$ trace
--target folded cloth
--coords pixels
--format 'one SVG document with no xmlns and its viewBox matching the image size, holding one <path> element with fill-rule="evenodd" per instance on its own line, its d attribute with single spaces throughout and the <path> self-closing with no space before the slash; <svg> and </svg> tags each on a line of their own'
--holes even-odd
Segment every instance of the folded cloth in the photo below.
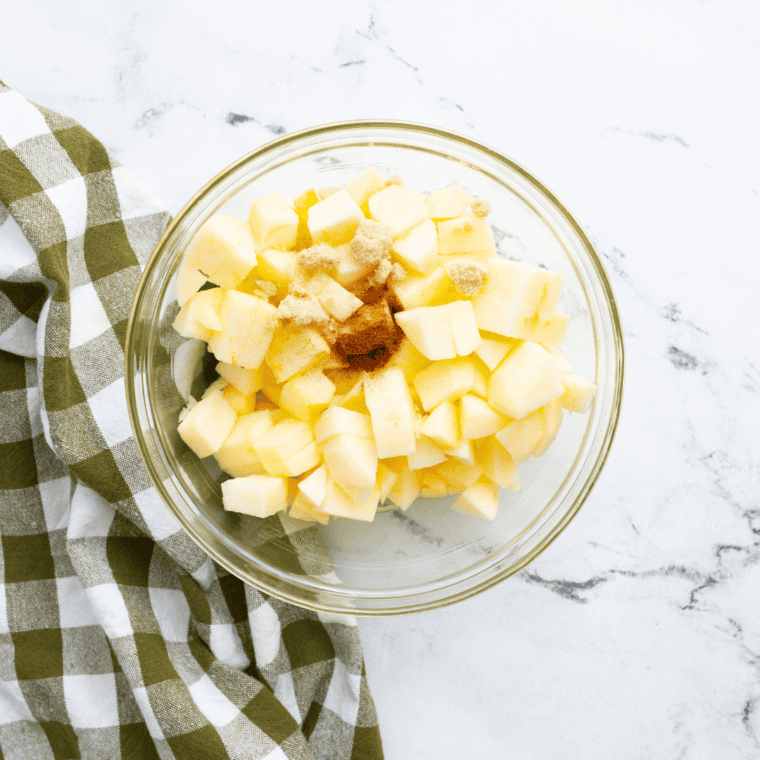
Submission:
<svg viewBox="0 0 760 760">
<path fill-rule="evenodd" d="M 0 82 L 0 758 L 50 758 L 382 758 L 381 743 L 355 621 L 348 617 L 319 615 L 271 598 L 219 568 L 187 537 L 154 490 L 138 454 L 127 416 L 123 372 L 124 340 L 131 302 L 143 267 L 170 217 L 94 137 L 72 120 L 34 105 Z"/>
</svg>

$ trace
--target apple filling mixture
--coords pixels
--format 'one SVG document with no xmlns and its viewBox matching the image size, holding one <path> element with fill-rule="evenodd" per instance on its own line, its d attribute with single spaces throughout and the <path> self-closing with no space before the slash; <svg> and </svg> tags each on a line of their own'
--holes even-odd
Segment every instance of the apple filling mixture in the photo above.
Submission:
<svg viewBox="0 0 760 760">
<path fill-rule="evenodd" d="M 577 375 L 560 350 L 570 318 L 559 310 L 562 275 L 497 256 L 488 216 L 491 206 L 454 183 L 427 196 L 370 167 L 341 188 L 309 189 L 290 202 L 277 193 L 254 200 L 247 221 L 223 214 L 212 216 L 196 233 L 183 255 L 175 285 L 180 310 L 173 325 L 182 336 L 203 340 L 218 361 L 218 377 L 197 403 L 193 398 L 180 416 L 179 435 L 199 457 L 214 456 L 222 470 L 233 477 L 221 484 L 224 507 L 263 518 L 284 510 L 293 518 L 326 524 L 331 516 L 372 521 L 379 505 L 387 501 L 405 510 L 418 498 L 460 494 L 452 509 L 491 521 L 497 514 L 499 487 L 520 491 L 517 463 L 545 453 L 558 432 L 564 411 L 587 412 L 596 394 L 596 385 Z"/>
</svg>

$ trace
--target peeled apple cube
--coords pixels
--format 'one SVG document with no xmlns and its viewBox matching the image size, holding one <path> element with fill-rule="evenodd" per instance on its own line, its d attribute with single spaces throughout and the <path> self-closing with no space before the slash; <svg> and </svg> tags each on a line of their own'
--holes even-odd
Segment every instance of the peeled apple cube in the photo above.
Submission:
<svg viewBox="0 0 760 760">
<path fill-rule="evenodd" d="M 401 368 L 408 382 L 420 371 L 430 365 L 431 361 L 424 357 L 409 339 L 404 337 L 396 351 L 391 357 L 386 366 L 391 367 L 397 366 Z"/>
<path fill-rule="evenodd" d="M 194 405 L 183 418 L 178 427 L 179 435 L 195 454 L 201 458 L 207 457 L 220 449 L 230 433 L 237 419 L 237 414 L 225 399 L 221 390 L 216 390 Z"/>
<path fill-rule="evenodd" d="M 322 271 L 312 279 L 307 287 L 312 294 L 316 296 L 325 310 L 338 321 L 342 322 L 349 318 L 353 313 L 363 305 L 362 301 Z M 312 293 L 312 288 L 316 291 Z"/>
<path fill-rule="evenodd" d="M 287 419 L 280 422 L 262 436 L 251 441 L 254 450 L 269 473 L 270 466 L 281 464 L 300 452 L 315 440 L 312 426 L 307 422 L 291 419 Z"/>
<path fill-rule="evenodd" d="M 475 442 L 478 449 L 478 460 L 483 463 L 485 474 L 491 481 L 504 488 L 519 492 L 520 488 L 519 474 L 517 466 L 513 458 L 505 448 L 492 436 Z"/>
<path fill-rule="evenodd" d="M 279 292 L 284 293 L 290 283 L 298 279 L 299 272 L 296 253 L 292 251 L 280 250 L 268 248 L 261 251 L 258 255 L 258 263 L 251 276 L 257 279 L 274 283 L 278 288 Z"/>
<path fill-rule="evenodd" d="M 425 472 L 422 476 L 422 483 L 421 496 L 427 498 L 438 498 L 448 495 L 450 487 L 445 480 L 431 473 Z"/>
<path fill-rule="evenodd" d="M 561 296 L 563 281 L 562 275 L 556 272 L 547 271 L 543 296 L 540 303 L 538 311 L 538 317 L 540 321 L 548 320 L 557 310 Z"/>
<path fill-rule="evenodd" d="M 313 367 L 319 360 L 328 356 L 330 352 L 330 347 L 321 335 L 311 328 L 297 328 L 293 326 L 279 330 L 273 337 L 266 357 L 266 361 L 272 372 L 277 383 L 283 383 L 295 374 L 302 372 Z"/>
<path fill-rule="evenodd" d="M 288 497 L 288 489 L 286 478 L 263 475 L 251 475 L 244 477 L 234 478 L 223 482 L 221 486 L 224 506 L 226 510 L 238 512 L 263 518 L 273 515 L 287 507 Z"/>
<path fill-rule="evenodd" d="M 287 459 L 281 462 L 276 462 L 270 461 L 264 464 L 265 469 L 269 474 L 292 477 L 296 477 L 318 466 L 322 462 L 322 458 L 316 443 L 311 443 L 301 450 Z"/>
<path fill-rule="evenodd" d="M 531 321 L 534 315 L 534 306 L 523 302 L 504 298 L 486 293 L 480 293 L 471 300 L 477 325 L 480 330 L 496 333 L 510 338 L 531 339 L 533 335 Z"/>
<path fill-rule="evenodd" d="M 440 474 L 444 479 L 460 492 L 474 485 L 484 474 L 484 468 L 479 464 L 469 465 L 457 460 L 450 459 L 436 467 L 436 472 Z"/>
<path fill-rule="evenodd" d="M 325 499 L 328 476 L 327 467 L 323 464 L 313 472 L 298 482 L 298 489 L 302 498 L 315 507 L 319 507 Z"/>
<path fill-rule="evenodd" d="M 289 412 L 295 417 L 302 420 L 308 420 L 327 407 L 335 392 L 335 385 L 324 374 L 321 370 L 314 369 L 293 377 L 284 384 L 280 398 L 280 406 Z"/>
<path fill-rule="evenodd" d="M 391 367 L 368 374 L 364 381 L 364 399 L 370 414 L 374 439 L 377 447 L 378 457 L 383 458 L 408 455 L 414 452 L 417 445 L 415 429 L 415 409 L 404 373 L 400 368 Z"/>
<path fill-rule="evenodd" d="M 340 485 L 344 485 L 348 488 L 371 488 L 375 485 L 378 462 L 377 449 L 374 441 L 349 435 L 339 435 L 331 438 L 322 444 L 322 453 L 330 476 Z"/>
<path fill-rule="evenodd" d="M 530 312 L 532 316 L 537 314 L 542 301 L 549 274 L 547 270 L 521 262 L 494 257 L 485 262 L 488 272 L 487 277 L 481 292 L 502 298 L 525 303 L 531 307 Z"/>
<path fill-rule="evenodd" d="M 314 242 L 319 243 L 323 242 L 337 245 L 348 242 L 353 236 L 359 224 L 365 218 L 361 209 L 349 194 L 344 190 L 340 190 L 311 207 L 308 212 L 308 226 Z"/>
<path fill-rule="evenodd" d="M 409 470 L 417 470 L 437 465 L 446 460 L 446 456 L 441 449 L 437 446 L 429 439 L 422 435 L 417 441 L 417 445 L 415 451 L 407 456 Z"/>
<path fill-rule="evenodd" d="M 208 341 L 213 331 L 222 330 L 222 325 L 219 315 L 220 306 L 226 291 L 221 288 L 212 288 L 194 294 L 180 310 L 173 323 L 174 328 L 182 337 L 192 338 L 204 341 Z"/>
<path fill-rule="evenodd" d="M 374 195 L 385 187 L 387 183 L 384 177 L 375 166 L 370 166 L 343 186 L 343 190 L 347 192 L 359 207 L 363 207 L 367 202 L 370 196 Z"/>
<path fill-rule="evenodd" d="M 294 499 L 290 507 L 288 514 L 289 517 L 307 522 L 318 522 L 321 524 L 327 524 L 329 521 L 329 516 L 316 511 L 314 505 L 309 503 L 299 492 Z"/>
<path fill-rule="evenodd" d="M 377 477 L 377 483 L 380 489 L 380 501 L 384 502 L 392 489 L 398 480 L 400 473 L 380 461 L 378 464 Z"/>
<path fill-rule="evenodd" d="M 270 411 L 256 411 L 239 416 L 225 442 L 214 455 L 221 469 L 235 478 L 255 474 L 263 474 L 265 470 L 258 455 L 254 451 L 252 441 L 262 436 L 273 427 Z"/>
<path fill-rule="evenodd" d="M 428 359 L 434 361 L 445 359 L 451 359 L 457 356 L 454 340 L 449 319 L 448 305 L 430 307 L 426 306 L 399 312 L 395 315 L 396 322 L 416 348 Z"/>
<path fill-rule="evenodd" d="M 475 466 L 475 461 L 474 446 L 472 440 L 461 437 L 459 442 L 456 447 L 444 449 L 444 453 L 449 457 L 457 460 L 469 466 Z"/>
<path fill-rule="evenodd" d="M 418 191 L 395 185 L 390 185 L 369 198 L 368 203 L 370 215 L 372 219 L 389 227 L 394 239 L 406 233 L 429 218 L 430 214 L 424 196 Z"/>
<path fill-rule="evenodd" d="M 417 498 L 420 494 L 421 488 L 421 477 L 417 472 L 412 470 L 405 466 L 398 479 L 388 495 L 388 499 L 401 509 L 405 511 Z"/>
<path fill-rule="evenodd" d="M 227 290 L 218 313 L 223 326 L 221 331 L 213 333 L 208 342 L 209 350 L 221 361 L 227 364 L 234 364 L 247 369 L 254 369 L 261 365 L 269 347 L 278 320 L 275 307 L 259 298 L 234 290 Z"/>
<path fill-rule="evenodd" d="M 470 214 L 465 214 L 456 218 L 436 222 L 438 237 L 438 255 L 488 254 L 492 256 L 495 252 L 495 244 L 491 227 L 486 219 Z"/>
<path fill-rule="evenodd" d="M 314 427 L 314 431 L 317 443 L 322 444 L 335 436 L 346 435 L 374 440 L 370 416 L 338 406 L 330 406 L 321 414 Z"/>
<path fill-rule="evenodd" d="M 546 452 L 556 436 L 561 424 L 563 414 L 559 399 L 555 399 L 546 405 L 540 408 L 542 419 L 543 434 L 533 451 L 533 457 L 540 457 Z"/>
<path fill-rule="evenodd" d="M 542 440 L 544 432 L 543 415 L 539 408 L 523 417 L 512 422 L 495 434 L 496 439 L 510 454 L 516 462 L 523 462 L 532 456 L 535 449 Z"/>
<path fill-rule="evenodd" d="M 558 400 L 562 406 L 572 412 L 577 412 L 584 413 L 588 411 L 597 393 L 597 386 L 593 383 L 580 376 L 573 374 L 559 374 L 560 380 L 563 387 L 563 391 Z"/>
<path fill-rule="evenodd" d="M 223 395 L 225 399 L 235 410 L 238 415 L 244 415 L 254 411 L 256 407 L 256 398 L 254 394 L 248 396 L 241 394 L 232 384 L 228 384 L 223 390 Z"/>
<path fill-rule="evenodd" d="M 446 305 L 457 356 L 468 356 L 479 346 L 482 340 L 479 331 L 472 304 L 469 300 L 457 300 Z"/>
<path fill-rule="evenodd" d="M 293 207 L 279 192 L 256 199 L 252 204 L 248 218 L 248 224 L 256 241 L 258 250 L 269 248 L 293 248 L 296 242 L 299 218 Z"/>
<path fill-rule="evenodd" d="M 378 486 L 374 486 L 360 502 L 354 502 L 333 479 L 329 479 L 325 498 L 319 509 L 321 513 L 336 517 L 342 517 L 369 522 L 373 520 L 379 503 L 380 490 Z"/>
<path fill-rule="evenodd" d="M 341 286 L 345 287 L 350 285 L 371 272 L 375 264 L 363 265 L 356 261 L 350 251 L 350 243 L 335 246 L 335 251 L 339 258 L 338 265 L 335 271 L 335 279 Z"/>
<path fill-rule="evenodd" d="M 443 402 L 455 400 L 472 390 L 476 381 L 476 369 L 472 361 L 466 357 L 456 357 L 458 358 L 435 362 L 415 376 L 413 383 L 423 405 L 424 411 L 429 411 Z"/>
<path fill-rule="evenodd" d="M 427 219 L 394 241 L 391 250 L 391 257 L 416 273 L 426 275 L 431 274 L 438 264 L 438 242 L 436 226 L 432 220 Z"/>
<path fill-rule="evenodd" d="M 452 183 L 451 185 L 434 191 L 426 200 L 430 213 L 431 218 L 436 220 L 449 219 L 462 215 L 473 200 L 469 193 L 456 183 Z"/>
<path fill-rule="evenodd" d="M 498 486 L 483 479 L 464 491 L 457 501 L 452 505 L 452 509 L 473 517 L 489 520 L 493 520 L 496 516 L 498 509 Z"/>
<path fill-rule="evenodd" d="M 517 345 L 517 340 L 506 338 L 502 340 L 497 340 L 488 338 L 484 338 L 478 346 L 474 349 L 474 353 L 480 358 L 490 371 L 493 371 L 498 364 L 502 361 L 509 351 Z"/>
<path fill-rule="evenodd" d="M 540 322 L 532 326 L 530 330 L 530 339 L 543 344 L 558 345 L 564 341 L 570 321 L 570 317 L 567 313 L 557 312 L 545 322 Z"/>
<path fill-rule="evenodd" d="M 455 447 L 458 443 L 460 438 L 460 432 L 459 417 L 455 406 L 447 400 L 435 408 L 423 422 L 421 428 L 421 433 L 438 445 L 449 448 Z"/>
<path fill-rule="evenodd" d="M 506 417 L 490 407 L 483 399 L 471 394 L 465 394 L 460 400 L 459 416 L 462 436 L 468 439 L 476 439 L 483 438 L 497 432 L 507 425 L 509 421 Z"/>
<path fill-rule="evenodd" d="M 558 372 L 561 374 L 573 374 L 573 369 L 572 365 L 566 357 L 565 357 L 557 346 L 553 345 L 542 344 L 545 349 L 551 354 Z"/>
<path fill-rule="evenodd" d="M 405 310 L 442 303 L 449 291 L 450 281 L 445 269 L 439 265 L 430 275 L 414 275 L 410 273 L 400 282 L 392 283 L 391 288 Z"/>
<path fill-rule="evenodd" d="M 263 366 L 252 369 L 245 369 L 236 365 L 219 362 L 216 366 L 216 370 L 220 376 L 224 378 L 238 390 L 242 394 L 246 396 L 254 394 L 261 389 L 263 382 Z"/>
<path fill-rule="evenodd" d="M 518 419 L 564 393 L 564 388 L 551 356 L 546 350 L 536 343 L 529 341 L 524 341 L 508 354 L 492 373 L 488 383 L 488 403 L 493 408 L 509 417 Z"/>
<path fill-rule="evenodd" d="M 241 283 L 257 263 L 256 246 L 251 230 L 245 222 L 232 216 L 224 214 L 218 214 L 209 218 L 196 232 L 185 251 L 178 275 L 176 286 L 178 302 L 182 307 L 207 279 L 225 289 L 234 288 Z M 198 270 L 206 276 L 200 281 L 196 274 Z"/>
</svg>

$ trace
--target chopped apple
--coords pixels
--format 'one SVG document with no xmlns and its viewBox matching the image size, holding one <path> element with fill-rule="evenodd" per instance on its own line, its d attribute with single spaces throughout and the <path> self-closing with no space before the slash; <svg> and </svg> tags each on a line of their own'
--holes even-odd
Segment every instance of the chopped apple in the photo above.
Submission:
<svg viewBox="0 0 760 760">
<path fill-rule="evenodd" d="M 384 188 L 387 184 L 385 179 L 375 166 L 370 166 L 343 186 L 343 188 L 352 198 L 359 207 L 364 207 L 370 197 Z"/>
<path fill-rule="evenodd" d="M 458 356 L 468 356 L 482 343 L 472 304 L 469 300 L 457 300 L 447 304 L 448 313 L 456 352 Z"/>
<path fill-rule="evenodd" d="M 298 484 L 298 489 L 301 497 L 314 507 L 319 507 L 324 500 L 325 496 L 328 477 L 327 467 L 323 464 L 307 476 L 301 479 Z"/>
<path fill-rule="evenodd" d="M 496 439 L 510 454 L 517 463 L 527 460 L 542 440 L 544 431 L 543 415 L 541 409 L 537 409 L 528 414 L 511 422 L 495 434 Z"/>
<path fill-rule="evenodd" d="M 234 290 L 227 290 L 220 306 L 219 315 L 223 326 L 221 331 L 214 332 L 208 342 L 209 349 L 219 360 L 228 364 L 234 364 L 247 369 L 254 369 L 260 366 L 269 347 L 278 320 L 275 307 L 259 298 Z"/>
<path fill-rule="evenodd" d="M 365 218 L 360 208 L 351 196 L 344 190 L 339 190 L 308 209 L 308 224 L 310 232 L 315 243 L 325 242 L 334 245 L 338 245 L 348 242 L 353 236 L 359 224 Z"/>
<path fill-rule="evenodd" d="M 173 323 L 174 328 L 182 337 L 192 338 L 204 341 L 208 341 L 214 331 L 222 330 L 222 325 L 219 315 L 220 306 L 226 291 L 219 287 L 198 292 L 191 296 L 178 313 Z"/>
<path fill-rule="evenodd" d="M 424 472 L 422 475 L 422 481 L 421 496 L 427 498 L 438 498 L 448 495 L 450 487 L 444 479 L 430 472 Z"/>
<path fill-rule="evenodd" d="M 483 338 L 478 347 L 473 352 L 480 358 L 490 371 L 493 371 L 506 355 L 517 345 L 518 341 L 514 339 L 505 338 L 499 339 L 487 338 Z"/>
<path fill-rule="evenodd" d="M 368 374 L 364 380 L 364 398 L 371 417 L 372 429 L 379 457 L 383 458 L 413 454 L 416 447 L 415 418 L 414 406 L 403 371 L 397 367 L 390 367 Z"/>
<path fill-rule="evenodd" d="M 471 394 L 465 394 L 460 400 L 459 416 L 461 428 L 461 435 L 468 439 L 476 439 L 483 438 L 497 432 L 509 423 L 509 419 L 492 408 L 483 399 Z"/>
<path fill-rule="evenodd" d="M 310 280 L 307 289 L 311 294 L 316 296 L 325 310 L 336 319 L 341 322 L 345 321 L 358 309 L 364 304 L 361 300 L 343 287 L 334 279 L 324 272 L 320 272 Z"/>
<path fill-rule="evenodd" d="M 256 399 L 255 394 L 246 396 L 242 394 L 230 383 L 222 391 L 225 399 L 233 408 L 238 415 L 244 415 L 254 411 L 256 407 Z"/>
<path fill-rule="evenodd" d="M 537 314 L 542 301 L 548 278 L 548 270 L 517 261 L 504 259 L 499 257 L 494 257 L 485 262 L 488 273 L 482 292 L 501 298 L 524 303 L 530 307 L 529 312 L 532 317 Z"/>
<path fill-rule="evenodd" d="M 498 509 L 498 486 L 484 478 L 463 492 L 457 501 L 452 505 L 452 509 L 473 517 L 490 520 L 495 519 Z"/>
<path fill-rule="evenodd" d="M 337 435 L 322 443 L 322 451 L 329 474 L 339 485 L 349 488 L 370 488 L 375 485 L 378 461 L 377 450 L 374 440 L 359 437 L 351 435 Z"/>
<path fill-rule="evenodd" d="M 518 419 L 561 395 L 564 389 L 551 355 L 538 344 L 530 341 L 524 341 L 508 354 L 492 373 L 488 385 L 488 403 L 493 408 L 509 417 Z"/>
<path fill-rule="evenodd" d="M 512 300 L 486 293 L 480 293 L 471 300 L 477 324 L 479 329 L 512 338 L 529 339 L 533 336 L 532 322 L 534 313 L 534 306 L 520 301 Z"/>
<path fill-rule="evenodd" d="M 311 425 L 307 422 L 291 419 L 286 419 L 273 426 L 268 432 L 254 439 L 249 438 L 255 452 L 261 460 L 263 465 L 269 474 L 290 474 L 279 472 L 283 464 L 301 452 L 315 442 L 314 433 Z M 311 468 L 306 466 L 301 471 L 292 475 L 297 475 Z M 311 467 L 317 466 L 319 462 L 318 458 Z"/>
<path fill-rule="evenodd" d="M 259 457 L 254 450 L 252 442 L 264 435 L 273 427 L 272 414 L 268 411 L 256 411 L 239 416 L 225 442 L 214 455 L 221 469 L 235 478 L 255 474 L 263 474 L 265 470 Z"/>
<path fill-rule="evenodd" d="M 297 255 L 294 251 L 280 250 L 272 248 L 268 248 L 258 253 L 258 263 L 249 278 L 270 282 L 277 286 L 279 295 L 285 295 L 291 282 L 298 282 L 303 278 L 297 260 Z"/>
<path fill-rule="evenodd" d="M 434 191 L 426 200 L 430 213 L 431 218 L 435 220 L 450 219 L 462 215 L 473 200 L 469 193 L 456 183 L 452 183 L 451 185 Z"/>
<path fill-rule="evenodd" d="M 330 478 L 327 483 L 326 496 L 318 510 L 321 513 L 336 517 L 340 517 L 369 522 L 373 520 L 379 503 L 380 491 L 379 487 L 375 485 L 360 501 L 356 502 L 343 490 L 337 482 Z"/>
<path fill-rule="evenodd" d="M 394 241 L 391 250 L 391 257 L 409 269 L 421 275 L 430 275 L 438 264 L 438 243 L 436 227 L 432 220 L 427 219 Z"/>
<path fill-rule="evenodd" d="M 335 436 L 344 435 L 354 436 L 374 441 L 373 431 L 369 415 L 360 413 L 337 406 L 330 406 L 321 414 L 314 427 L 314 431 L 317 443 L 322 444 Z"/>
<path fill-rule="evenodd" d="M 552 345 L 542 344 L 545 349 L 551 354 L 558 372 L 561 374 L 573 374 L 573 366 L 556 345 Z"/>
<path fill-rule="evenodd" d="M 431 362 L 420 352 L 408 338 L 404 337 L 395 353 L 391 357 L 386 366 L 391 367 L 397 366 L 401 368 L 409 384 L 413 377 L 420 371 L 430 365 Z"/>
<path fill-rule="evenodd" d="M 401 472 L 395 470 L 382 461 L 378 461 L 377 482 L 380 489 L 380 501 L 384 502 L 392 489 L 398 480 Z"/>
<path fill-rule="evenodd" d="M 415 388 L 420 398 L 425 411 L 429 411 L 445 401 L 453 401 L 473 389 L 476 381 L 476 368 L 471 359 L 467 357 L 456 357 L 458 358 L 435 362 L 417 374 L 413 382 Z"/>
<path fill-rule="evenodd" d="M 221 390 L 216 390 L 191 407 L 180 423 L 178 429 L 179 435 L 195 454 L 201 458 L 207 457 L 220 449 L 229 435 L 237 419 L 237 414 L 225 399 Z"/>
<path fill-rule="evenodd" d="M 456 218 L 436 222 L 438 234 L 438 255 L 486 254 L 492 257 L 495 252 L 493 233 L 490 225 L 486 219 L 472 214 L 465 214 Z"/>
<path fill-rule="evenodd" d="M 313 369 L 292 377 L 284 384 L 280 398 L 280 406 L 288 411 L 295 417 L 302 420 L 308 420 L 326 409 L 335 392 L 335 385 L 324 374 L 321 370 Z"/>
<path fill-rule="evenodd" d="M 363 414 L 370 414 L 365 401 L 364 386 L 364 376 L 360 376 L 354 386 L 341 396 L 335 395 L 330 403 L 330 406 L 337 406 Z"/>
<path fill-rule="evenodd" d="M 418 473 L 407 466 L 402 470 L 397 481 L 389 493 L 387 498 L 404 511 L 414 502 L 419 495 L 421 490 L 421 478 Z"/>
<path fill-rule="evenodd" d="M 363 264 L 358 262 L 353 256 L 350 251 L 351 246 L 349 242 L 335 247 L 335 250 L 338 257 L 338 265 L 335 271 L 335 279 L 341 286 L 346 287 L 354 283 L 372 271 L 374 264 Z"/>
<path fill-rule="evenodd" d="M 550 402 L 541 408 L 543 435 L 533 451 L 533 456 L 537 457 L 541 456 L 546 452 L 556 436 L 561 425 L 563 413 L 559 398 L 555 399 Z"/>
<path fill-rule="evenodd" d="M 319 196 L 314 188 L 308 188 L 293 199 L 293 206 L 300 220 L 305 221 L 308 219 L 308 210 L 317 203 L 320 201 Z"/>
<path fill-rule="evenodd" d="M 539 322 L 533 325 L 531 329 L 531 339 L 537 342 L 556 346 L 561 344 L 564 340 L 570 323 L 570 317 L 567 313 L 557 312 L 545 322 Z"/>
<path fill-rule="evenodd" d="M 407 456 L 409 470 L 417 470 L 434 466 L 446 460 L 446 456 L 441 449 L 437 446 L 428 438 L 423 435 L 418 439 L 415 451 Z"/>
<path fill-rule="evenodd" d="M 472 390 L 473 394 L 487 401 L 488 394 L 487 385 L 488 381 L 486 375 L 481 366 L 474 362 L 473 361 L 475 372 L 475 383 Z"/>
<path fill-rule="evenodd" d="M 392 283 L 391 288 L 405 310 L 426 306 L 430 306 L 443 303 L 450 287 L 450 281 L 445 269 L 439 265 L 430 275 L 417 275 L 409 274 L 400 282 Z"/>
<path fill-rule="evenodd" d="M 298 328 L 292 325 L 277 331 L 273 337 L 265 360 L 272 372 L 277 383 L 284 382 L 297 373 L 306 371 L 330 354 L 330 347 L 319 333 L 310 328 Z"/>
<path fill-rule="evenodd" d="M 507 450 L 496 440 L 494 435 L 487 438 L 476 441 L 476 446 L 478 450 L 478 459 L 482 464 L 488 478 L 502 487 L 519 492 L 520 488 L 519 474 L 517 466 L 514 460 Z"/>
<path fill-rule="evenodd" d="M 561 274 L 556 272 L 547 271 L 546 276 L 546 280 L 543 294 L 538 311 L 538 317 L 540 321 L 545 321 L 551 318 L 556 312 L 560 301 L 563 282 L 563 278 Z"/>
<path fill-rule="evenodd" d="M 460 437 L 460 426 L 456 407 L 449 401 L 445 401 L 432 410 L 430 414 L 423 422 L 420 430 L 422 434 L 426 436 L 436 444 L 443 447 L 452 448 L 458 444 Z"/>
<path fill-rule="evenodd" d="M 321 524 L 327 524 L 330 516 L 316 511 L 314 505 L 309 503 L 299 492 L 295 497 L 291 504 L 288 516 L 294 519 L 301 520 L 307 522 L 318 522 Z"/>
<path fill-rule="evenodd" d="M 597 393 L 597 386 L 593 383 L 578 375 L 572 374 L 560 374 L 559 377 L 563 387 L 563 391 L 559 398 L 560 404 L 565 408 L 572 412 L 578 412 L 583 413 L 587 412 Z"/>
<path fill-rule="evenodd" d="M 475 458 L 473 441 L 462 437 L 456 447 L 444 449 L 444 453 L 449 457 L 453 458 L 467 465 L 471 466 L 475 466 Z"/>
<path fill-rule="evenodd" d="M 254 474 L 244 477 L 233 478 L 222 483 L 221 487 L 224 506 L 226 510 L 238 512 L 262 518 L 268 517 L 286 509 L 288 500 L 288 489 L 286 478 Z"/>
<path fill-rule="evenodd" d="M 297 237 L 299 217 L 292 205 L 279 193 L 274 193 L 257 199 L 252 203 L 248 218 L 248 223 L 256 242 L 257 250 L 272 248 L 290 249 L 294 247 Z"/>
<path fill-rule="evenodd" d="M 457 356 L 454 340 L 449 319 L 448 305 L 440 306 L 425 306 L 398 312 L 395 317 L 397 323 L 419 351 L 427 358 L 433 361 L 444 359 L 451 359 Z"/>
<path fill-rule="evenodd" d="M 371 196 L 368 201 L 370 215 L 372 219 L 389 227 L 394 239 L 406 233 L 429 217 L 429 211 L 422 193 L 397 185 L 390 185 Z"/>
<path fill-rule="evenodd" d="M 472 486 L 484 473 L 484 468 L 479 464 L 469 465 L 457 460 L 448 459 L 436 467 L 436 472 L 440 474 L 444 479 L 459 491 L 462 491 Z"/>
<path fill-rule="evenodd" d="M 244 369 L 236 365 L 228 364 L 224 362 L 219 362 L 216 366 L 216 370 L 220 376 L 224 378 L 230 383 L 242 394 L 246 396 L 254 394 L 262 388 L 264 371 L 263 365 L 253 369 Z"/>
</svg>

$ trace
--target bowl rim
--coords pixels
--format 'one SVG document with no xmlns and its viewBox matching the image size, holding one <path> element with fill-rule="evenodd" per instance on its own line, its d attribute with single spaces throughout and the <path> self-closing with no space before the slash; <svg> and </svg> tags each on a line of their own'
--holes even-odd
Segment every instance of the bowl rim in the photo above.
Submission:
<svg viewBox="0 0 760 760">
<path fill-rule="evenodd" d="M 382 616 L 409 613 L 444 607 L 480 593 L 522 570 L 550 546 L 575 517 L 596 483 L 606 462 L 617 431 L 624 389 L 625 371 L 624 335 L 616 300 L 605 268 L 590 239 L 568 208 L 542 181 L 516 161 L 490 146 L 454 131 L 422 123 L 388 119 L 366 119 L 335 122 L 317 125 L 280 136 L 244 154 L 219 172 L 194 193 L 168 225 L 145 264 L 132 302 L 125 339 L 124 366 L 128 412 L 138 451 L 154 486 L 172 514 L 192 540 L 208 555 L 228 571 L 263 591 L 293 604 L 320 612 L 343 613 L 365 616 Z M 240 569 L 234 566 L 212 545 L 194 532 L 188 518 L 176 505 L 152 461 L 147 455 L 147 447 L 137 410 L 135 334 L 138 313 L 145 296 L 148 277 L 175 232 L 203 198 L 247 163 L 294 143 L 326 134 L 331 136 L 356 129 L 397 130 L 457 142 L 506 166 L 535 188 L 552 204 L 579 239 L 598 280 L 611 324 L 614 350 L 609 375 L 614 378 L 609 415 L 596 458 L 587 477 L 572 503 L 550 531 L 518 561 L 473 585 L 455 591 L 439 599 L 414 599 L 429 594 L 428 589 L 388 595 L 378 592 L 371 595 L 372 599 L 401 598 L 409 600 L 406 604 L 388 609 L 357 607 L 348 608 L 300 597 L 288 592 L 269 580 L 270 573 L 240 575 Z M 470 574 L 461 575 L 447 588 L 451 589 L 470 578 Z M 341 594 L 336 590 L 332 594 L 349 599 L 352 593 Z"/>
</svg>

